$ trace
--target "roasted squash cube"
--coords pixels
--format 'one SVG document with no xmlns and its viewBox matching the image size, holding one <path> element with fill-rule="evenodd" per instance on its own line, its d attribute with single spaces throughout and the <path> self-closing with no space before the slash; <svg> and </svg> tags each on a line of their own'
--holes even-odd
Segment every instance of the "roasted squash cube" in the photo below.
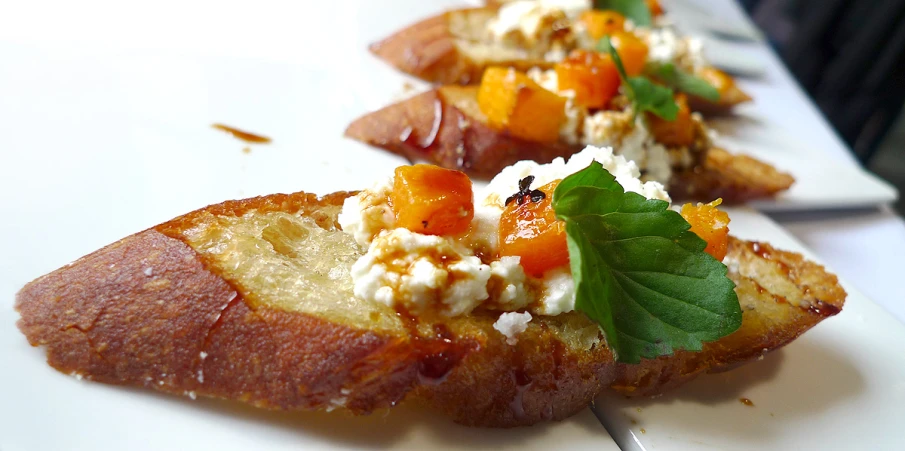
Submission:
<svg viewBox="0 0 905 451">
<path fill-rule="evenodd" d="M 527 197 L 520 202 L 516 200 L 511 201 L 505 208 L 500 220 L 499 239 L 501 256 L 519 256 L 521 265 L 528 275 L 539 276 L 548 270 L 569 264 L 569 259 L 564 222 L 557 219 L 551 204 L 553 192 L 559 181 L 557 180 L 539 188 L 545 197 L 536 202 Z"/>
<path fill-rule="evenodd" d="M 722 203 L 720 198 L 708 204 L 701 204 L 693 205 L 689 203 L 684 205 L 681 210 L 681 215 L 691 226 L 691 231 L 696 234 L 707 242 L 706 252 L 718 260 L 722 261 L 728 250 L 729 217 L 727 213 L 716 208 Z"/>
<path fill-rule="evenodd" d="M 647 45 L 633 33 L 625 31 L 618 31 L 611 34 L 611 42 L 622 62 L 628 76 L 635 76 L 641 74 L 646 62 L 649 50 Z"/>
<path fill-rule="evenodd" d="M 433 235 L 453 235 L 466 231 L 474 215 L 472 183 L 466 174 L 462 172 L 424 164 L 396 168 L 393 189 L 389 198 L 396 218 L 396 225 L 419 233 Z"/>
<path fill-rule="evenodd" d="M 492 67 L 485 71 L 478 93 L 478 105 L 492 127 L 508 131 L 512 136 L 539 142 L 552 142 L 558 140 L 560 128 L 565 119 L 565 99 L 543 88 L 523 73 L 510 68 Z"/>
<path fill-rule="evenodd" d="M 646 114 L 649 129 L 657 142 L 666 146 L 671 146 L 678 147 L 691 145 L 695 137 L 695 127 L 687 101 L 686 95 L 680 93 L 675 96 L 676 103 L 680 108 L 674 121 L 669 121 L 650 113 Z"/>
<path fill-rule="evenodd" d="M 575 103 L 591 108 L 604 108 L 617 93 L 620 85 L 620 80 L 617 68 L 609 55 L 581 50 L 575 50 L 565 60 L 555 65 L 558 82 L 558 88 L 561 92 L 567 90 L 574 92 Z"/>
<path fill-rule="evenodd" d="M 579 16 L 579 20 L 585 27 L 588 33 L 593 39 L 598 40 L 605 36 L 617 31 L 624 31 L 625 17 L 621 14 L 612 10 L 589 10 L 584 12 Z"/>
</svg>

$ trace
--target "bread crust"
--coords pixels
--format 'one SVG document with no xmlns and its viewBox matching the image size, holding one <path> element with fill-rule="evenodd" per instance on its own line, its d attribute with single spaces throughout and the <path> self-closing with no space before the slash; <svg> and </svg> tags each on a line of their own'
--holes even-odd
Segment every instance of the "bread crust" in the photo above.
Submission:
<svg viewBox="0 0 905 451">
<path fill-rule="evenodd" d="M 144 386 L 171 393 L 186 393 L 245 401 L 260 407 L 278 409 L 309 409 L 342 405 L 357 414 L 396 404 L 411 388 L 421 360 L 453 351 L 456 346 L 439 341 L 426 344 L 364 330 L 357 330 L 308 315 L 259 306 L 252 309 L 239 291 L 205 267 L 198 255 L 184 242 L 150 229 L 124 239 L 26 285 L 17 296 L 16 307 L 21 315 L 18 326 L 33 346 L 46 345 L 50 365 L 64 373 L 73 373 L 106 383 Z M 158 226 L 165 229 L 174 225 L 169 223 Z"/>
<path fill-rule="evenodd" d="M 513 347 L 492 326 L 498 314 L 484 311 L 438 323 L 423 324 L 415 318 L 403 333 L 356 328 L 318 316 L 288 311 L 247 301 L 247 294 L 233 286 L 180 237 L 212 216 L 260 214 L 273 210 L 312 217 L 322 228 L 335 228 L 336 212 L 349 193 L 337 193 L 320 198 L 306 192 L 227 202 L 201 209 L 121 240 L 26 285 L 17 295 L 18 326 L 32 345 L 46 347 L 49 364 L 60 371 L 111 384 L 141 386 L 176 394 L 234 399 L 274 410 L 345 408 L 358 415 L 395 404 L 407 397 L 423 400 L 460 423 L 476 426 L 512 427 L 565 418 L 583 408 L 603 387 L 610 386 L 629 395 L 654 394 L 681 384 L 704 372 L 728 369 L 784 345 L 826 317 L 841 310 L 845 295 L 835 277 L 795 254 L 778 251 L 766 245 L 730 240 L 730 275 L 736 282 L 745 315 L 741 330 L 707 346 L 702 353 L 679 352 L 674 356 L 644 361 L 641 365 L 617 365 L 595 326 L 581 313 L 535 318 Z M 590 328 L 592 341 L 576 340 L 573 330 Z"/>
</svg>

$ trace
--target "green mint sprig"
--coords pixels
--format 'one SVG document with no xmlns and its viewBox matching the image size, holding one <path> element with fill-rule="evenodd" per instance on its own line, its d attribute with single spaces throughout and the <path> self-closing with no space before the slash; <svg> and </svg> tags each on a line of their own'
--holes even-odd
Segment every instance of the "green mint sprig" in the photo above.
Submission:
<svg viewBox="0 0 905 451">
<path fill-rule="evenodd" d="M 621 14 L 632 21 L 636 26 L 649 26 L 652 22 L 652 16 L 649 8 L 644 0 L 594 0 L 594 9 L 601 10 L 613 10 Z"/>
<path fill-rule="evenodd" d="M 646 77 L 641 76 L 627 77 L 622 61 L 607 35 L 599 41 L 598 50 L 609 54 L 613 60 L 618 72 L 627 96 L 632 104 L 633 120 L 641 112 L 648 111 L 668 121 L 675 121 L 680 108 L 675 102 L 672 89 L 655 84 Z"/>
<path fill-rule="evenodd" d="M 671 63 L 663 63 L 651 62 L 646 64 L 644 70 L 645 74 L 659 80 L 678 91 L 697 96 L 716 103 L 720 97 L 720 93 L 715 87 L 705 80 L 689 73 L 683 70 Z"/>
<path fill-rule="evenodd" d="M 689 230 L 691 226 L 664 201 L 647 199 L 637 193 L 625 192 L 616 179 L 597 162 L 593 162 L 589 167 L 565 178 L 554 191 L 552 205 L 557 217 L 565 222 L 571 270 L 576 286 L 576 308 L 599 324 L 610 348 L 619 362 L 639 363 L 640 359 L 669 355 L 679 349 L 701 351 L 703 342 L 716 340 L 737 330 L 741 326 L 742 316 L 734 284 L 727 276 L 727 267 L 705 252 L 706 242 Z"/>
</svg>

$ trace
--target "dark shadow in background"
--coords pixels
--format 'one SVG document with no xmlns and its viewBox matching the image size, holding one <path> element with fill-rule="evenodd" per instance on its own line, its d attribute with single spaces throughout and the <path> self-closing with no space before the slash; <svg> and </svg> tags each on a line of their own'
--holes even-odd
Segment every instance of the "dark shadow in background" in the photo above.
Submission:
<svg viewBox="0 0 905 451">
<path fill-rule="evenodd" d="M 867 163 L 900 114 L 905 98 L 905 0 L 739 0 L 759 26 L 763 29 L 790 70 L 862 162 Z"/>
</svg>

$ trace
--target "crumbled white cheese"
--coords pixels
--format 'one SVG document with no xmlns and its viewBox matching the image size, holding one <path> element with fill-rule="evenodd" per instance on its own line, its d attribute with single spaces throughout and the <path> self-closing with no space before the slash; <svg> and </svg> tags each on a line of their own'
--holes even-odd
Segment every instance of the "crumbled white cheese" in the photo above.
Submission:
<svg viewBox="0 0 905 451">
<path fill-rule="evenodd" d="M 351 271 L 355 295 L 363 299 L 381 303 L 392 307 L 399 303 L 414 312 L 433 310 L 448 316 L 456 316 L 468 313 L 488 297 L 487 284 L 491 274 L 491 268 L 483 263 L 466 248 L 445 237 L 418 234 L 402 228 L 382 232 L 373 240 L 366 254 L 353 264 Z"/>
<path fill-rule="evenodd" d="M 533 161 L 520 161 L 502 170 L 498 175 L 494 177 L 482 192 L 484 200 L 495 202 L 500 209 L 504 207 L 503 203 L 508 196 L 518 191 L 518 181 L 530 175 L 535 177 L 531 187 L 539 187 L 556 180 L 560 180 L 571 174 L 581 171 L 590 165 L 592 161 L 597 161 L 609 172 L 615 177 L 617 182 L 627 191 L 635 192 L 644 196 L 649 199 L 671 200 L 661 184 L 657 182 L 643 182 L 639 179 L 640 173 L 634 162 L 628 161 L 621 155 L 614 155 L 612 148 L 588 146 L 584 150 L 571 156 L 567 163 L 563 158 L 557 158 L 547 164 L 539 164 Z"/>
<path fill-rule="evenodd" d="M 599 111 L 587 117 L 584 123 L 584 142 L 589 145 L 614 147 L 628 160 L 634 161 L 640 169 L 644 170 L 648 179 L 667 184 L 672 174 L 670 155 L 665 146 L 657 142 L 646 127 L 643 117 L 639 116 L 633 123 L 631 111 Z"/>
<path fill-rule="evenodd" d="M 522 313 L 516 312 L 508 312 L 500 315 L 499 319 L 493 324 L 493 328 L 507 337 L 507 344 L 512 345 L 517 344 L 518 340 L 517 336 L 525 331 L 532 318 L 531 314 L 527 312 Z"/>
<path fill-rule="evenodd" d="M 699 69 L 707 64 L 704 56 L 703 41 L 699 38 L 679 36 L 672 27 L 656 27 L 654 28 L 638 28 L 635 33 L 647 44 L 649 51 L 648 56 L 649 60 L 665 63 L 674 63 L 687 70 Z"/>
<path fill-rule="evenodd" d="M 153 268 L 151 267 L 146 267 L 143 272 L 147 277 L 151 277 L 153 274 Z"/>
<path fill-rule="evenodd" d="M 491 272 L 491 284 L 494 288 L 491 298 L 495 308 L 507 311 L 520 309 L 528 305 L 531 301 L 526 285 L 526 275 L 523 268 L 520 264 L 520 257 L 514 256 L 503 256 L 499 260 L 491 262 L 490 266 Z"/>
<path fill-rule="evenodd" d="M 543 30 L 544 26 L 549 24 L 551 20 L 556 20 L 566 15 L 561 9 L 547 5 L 540 1 L 528 0 L 507 2 L 499 10 L 497 16 L 489 23 L 489 29 L 496 38 L 501 39 L 512 33 L 518 33 L 528 42 L 536 41 Z"/>
<path fill-rule="evenodd" d="M 571 91 L 564 91 L 560 94 L 566 97 L 565 114 L 566 119 L 560 127 L 560 138 L 567 143 L 572 144 L 576 144 L 583 143 L 581 139 L 583 127 L 586 120 L 587 113 L 586 109 L 576 104 L 574 98 L 574 93 Z M 585 141 L 584 144 L 591 144 Z"/>
<path fill-rule="evenodd" d="M 559 61 L 566 57 L 569 50 L 574 47 L 575 36 L 569 28 L 570 14 L 579 14 L 572 2 L 561 0 L 557 1 L 543 0 L 539 1 L 529 0 L 507 2 L 499 10 L 496 17 L 490 20 L 487 29 L 491 40 L 495 43 L 493 47 L 498 60 L 504 51 L 515 48 L 525 51 L 533 58 L 543 58 L 549 61 Z"/>
<path fill-rule="evenodd" d="M 499 233 L 499 222 L 502 211 L 495 203 L 487 203 L 479 201 L 474 204 L 474 215 L 468 231 L 460 240 L 462 244 L 472 249 L 475 253 L 479 253 L 489 255 L 495 254 L 498 247 Z"/>
<path fill-rule="evenodd" d="M 541 280 L 541 288 L 539 292 L 538 302 L 531 310 L 537 314 L 548 316 L 554 316 L 575 310 L 575 286 L 570 269 L 569 267 L 554 268 L 546 273 Z"/>
<path fill-rule="evenodd" d="M 395 223 L 395 216 L 388 202 L 389 195 L 393 187 L 393 180 L 391 176 L 379 181 L 370 189 L 364 190 L 355 196 L 351 196 L 345 199 L 342 210 L 338 217 L 338 221 L 343 230 L 353 236 L 357 243 L 363 246 L 368 246 L 376 235 L 381 231 L 392 228 Z"/>
</svg>

